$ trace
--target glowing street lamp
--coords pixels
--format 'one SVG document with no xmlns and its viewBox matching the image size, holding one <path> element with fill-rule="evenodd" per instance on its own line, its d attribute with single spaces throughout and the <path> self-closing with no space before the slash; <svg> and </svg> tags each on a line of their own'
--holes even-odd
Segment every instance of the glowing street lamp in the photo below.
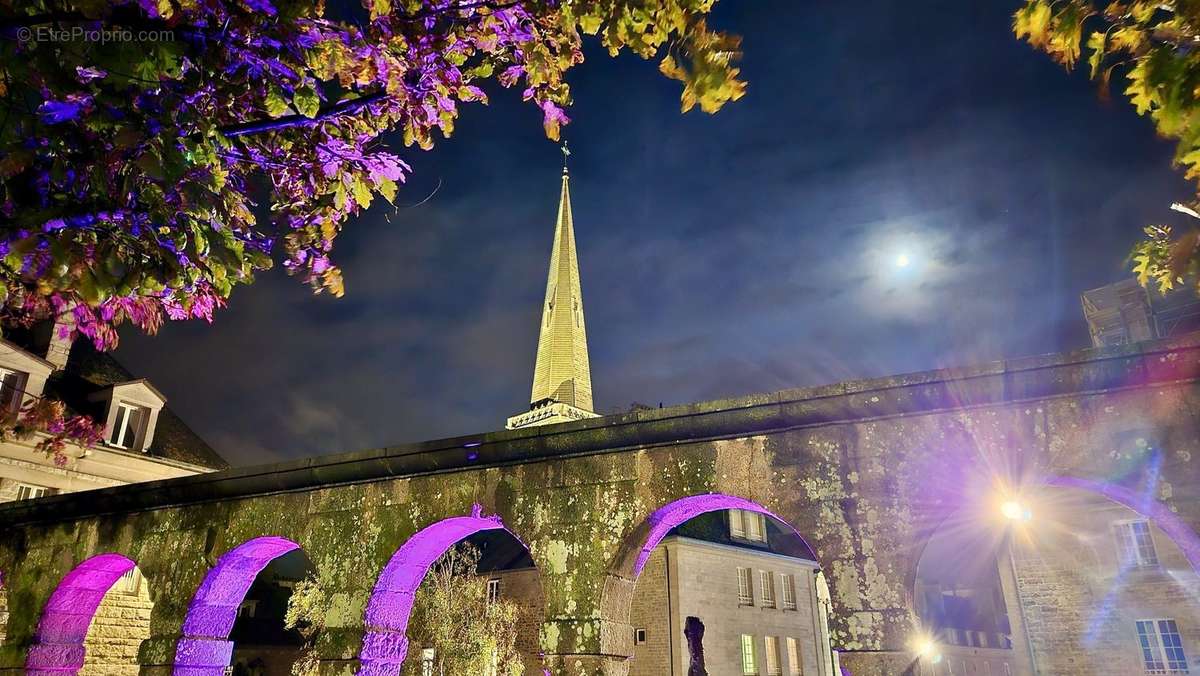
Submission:
<svg viewBox="0 0 1200 676">
<path fill-rule="evenodd" d="M 914 639 L 912 645 L 913 652 L 918 660 L 929 660 L 930 663 L 936 664 L 940 662 L 942 657 L 937 643 L 928 635 L 922 634 Z"/>
<path fill-rule="evenodd" d="M 1029 522 L 1032 518 L 1032 512 L 1029 508 L 1018 501 L 1014 500 L 1008 500 L 1003 502 L 1000 508 L 1001 513 L 1006 519 L 1016 522 Z"/>
</svg>

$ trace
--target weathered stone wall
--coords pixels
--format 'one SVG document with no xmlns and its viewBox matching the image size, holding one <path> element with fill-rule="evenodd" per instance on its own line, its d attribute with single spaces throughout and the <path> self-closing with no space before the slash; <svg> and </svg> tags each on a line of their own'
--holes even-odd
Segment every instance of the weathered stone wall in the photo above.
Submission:
<svg viewBox="0 0 1200 676">
<path fill-rule="evenodd" d="M 632 560 L 654 509 L 686 496 L 718 491 L 756 501 L 804 533 L 830 580 L 833 596 L 832 641 L 856 676 L 892 676 L 905 658 L 915 625 L 911 598 L 920 544 L 947 513 L 965 508 L 989 490 L 998 473 L 1035 477 L 1048 472 L 1140 484 L 1148 458 L 1123 450 L 1117 441 L 1132 430 L 1159 430 L 1169 452 L 1153 459 L 1161 477 L 1155 497 L 1194 528 L 1200 523 L 1200 393 L 1200 348 L 1162 344 L 1023 360 L 968 370 L 928 373 L 632 414 L 211 475 L 0 507 L 0 568 L 10 595 L 8 641 L 0 650 L 0 671 L 19 672 L 41 610 L 58 581 L 77 563 L 100 552 L 119 552 L 136 561 L 156 593 L 149 640 L 141 647 L 142 674 L 167 674 L 192 594 L 219 556 L 251 538 L 270 535 L 291 538 L 305 550 L 334 601 L 318 646 L 328 674 L 351 669 L 362 642 L 362 617 L 373 583 L 392 554 L 417 530 L 481 504 L 528 544 L 545 592 L 546 616 L 539 641 L 556 676 L 625 673 L 632 653 Z"/>
<path fill-rule="evenodd" d="M 634 629 L 646 629 L 646 642 L 640 645 L 634 644 L 629 670 L 629 676 L 660 676 L 670 673 L 671 647 L 668 632 L 675 631 L 682 632 L 682 627 L 671 627 L 669 616 L 666 558 L 667 554 L 665 547 L 660 546 L 653 551 L 637 581 L 630 612 L 630 623 Z"/>
<path fill-rule="evenodd" d="M 542 676 L 542 661 L 540 655 L 539 633 L 545 616 L 545 599 L 537 569 L 532 568 L 496 572 L 488 575 L 489 579 L 500 579 L 500 597 L 515 602 L 518 606 L 518 620 L 516 646 L 525 664 L 525 672 L 527 676 Z"/>
<path fill-rule="evenodd" d="M 87 660 L 83 669 L 79 672 L 80 676 L 137 676 L 140 668 L 137 661 L 138 651 L 143 641 L 150 637 L 150 619 L 153 606 L 145 582 L 136 574 L 134 587 L 127 586 L 124 580 L 120 581 L 107 593 L 99 606 L 93 619 L 84 644 Z"/>
<path fill-rule="evenodd" d="M 1133 511 L 1110 502 L 1074 494 L 1051 519 L 1071 526 L 1069 534 L 1050 543 L 1043 538 L 1017 539 L 1013 553 L 1021 603 L 1010 612 L 1023 612 L 1039 672 L 1076 676 L 1120 676 L 1144 672 L 1136 630 L 1137 620 L 1168 618 L 1177 621 L 1188 657 L 1193 660 L 1200 642 L 1200 577 L 1191 569 L 1179 548 L 1160 530 L 1151 526 L 1159 566 L 1121 570 L 1114 523 L 1140 517 Z"/>
</svg>

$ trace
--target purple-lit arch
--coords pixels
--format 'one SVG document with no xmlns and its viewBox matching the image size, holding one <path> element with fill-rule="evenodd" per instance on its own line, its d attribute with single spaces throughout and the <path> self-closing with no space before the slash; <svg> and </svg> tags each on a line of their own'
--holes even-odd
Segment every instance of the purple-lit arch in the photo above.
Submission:
<svg viewBox="0 0 1200 676">
<path fill-rule="evenodd" d="M 672 502 L 661 507 L 649 515 L 637 533 L 645 533 L 644 539 L 640 541 L 640 548 L 636 551 L 631 572 L 633 580 L 638 577 L 654 549 L 672 529 L 702 514 L 710 512 L 737 509 L 763 514 L 783 524 L 803 542 L 810 552 L 812 551 L 800 533 L 789 523 L 758 504 L 749 500 L 735 496 L 714 493 L 689 496 Z"/>
<path fill-rule="evenodd" d="M 250 540 L 223 554 L 199 586 L 190 605 L 183 625 L 182 636 L 177 644 L 174 668 L 174 676 L 222 676 L 230 663 L 234 644 L 227 639 L 237 617 L 237 611 L 247 592 L 260 572 L 273 560 L 299 548 L 298 544 L 282 537 L 265 536 Z"/>
<path fill-rule="evenodd" d="M 365 615 L 366 632 L 360 654 L 359 676 L 395 676 L 399 671 L 408 651 L 407 626 L 416 593 L 428 570 L 444 553 L 456 544 L 476 533 L 506 528 L 498 516 L 484 517 L 477 505 L 470 516 L 451 517 L 430 525 L 413 535 L 393 555 L 378 578 L 369 600 Z"/>
<path fill-rule="evenodd" d="M 95 612 L 109 589 L 126 573 L 135 567 L 134 561 L 117 553 L 104 553 L 85 560 L 66 575 L 51 595 L 44 608 L 27 657 L 25 673 L 34 676 L 59 676 L 76 673 L 84 666 L 85 654 L 84 642 Z"/>
<path fill-rule="evenodd" d="M 1194 571 L 1200 573 L 1200 538 L 1193 529 L 1167 506 L 1148 494 L 1140 494 L 1122 486 L 1094 480 L 1065 476 L 1052 476 L 1045 479 L 1043 483 L 1050 486 L 1079 489 L 1101 495 L 1136 512 L 1153 523 L 1173 540 L 1184 554 Z"/>
</svg>

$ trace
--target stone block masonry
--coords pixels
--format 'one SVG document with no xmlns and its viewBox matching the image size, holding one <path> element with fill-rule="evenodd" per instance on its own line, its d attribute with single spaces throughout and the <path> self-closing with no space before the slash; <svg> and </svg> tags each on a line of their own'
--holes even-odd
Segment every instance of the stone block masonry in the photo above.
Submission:
<svg viewBox="0 0 1200 676">
<path fill-rule="evenodd" d="M 97 609 L 84 644 L 87 659 L 79 676 L 135 676 L 139 675 L 138 652 L 142 643 L 151 636 L 150 624 L 153 605 L 143 580 L 138 576 L 135 590 L 128 589 L 126 581 L 122 579 L 107 593 Z"/>
</svg>

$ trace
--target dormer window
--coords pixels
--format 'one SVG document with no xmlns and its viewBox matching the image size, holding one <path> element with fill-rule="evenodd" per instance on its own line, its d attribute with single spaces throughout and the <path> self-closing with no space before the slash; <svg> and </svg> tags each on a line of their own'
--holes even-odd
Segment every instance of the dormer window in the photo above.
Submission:
<svg viewBox="0 0 1200 676">
<path fill-rule="evenodd" d="M 10 369 L 0 368 L 0 410 L 7 412 L 19 408 L 23 396 L 25 384 L 28 374 Z"/>
<path fill-rule="evenodd" d="M 135 452 L 148 452 L 152 446 L 158 417 L 166 401 L 164 397 L 145 380 L 137 380 L 114 384 L 108 388 L 89 395 L 89 400 L 103 402 L 106 411 L 104 421 L 108 434 L 105 442 L 107 446 Z"/>
<path fill-rule="evenodd" d="M 144 407 L 122 402 L 116 402 L 116 414 L 108 441 L 110 445 L 124 449 L 135 448 L 138 444 L 138 437 L 142 433 L 149 411 Z"/>
</svg>

